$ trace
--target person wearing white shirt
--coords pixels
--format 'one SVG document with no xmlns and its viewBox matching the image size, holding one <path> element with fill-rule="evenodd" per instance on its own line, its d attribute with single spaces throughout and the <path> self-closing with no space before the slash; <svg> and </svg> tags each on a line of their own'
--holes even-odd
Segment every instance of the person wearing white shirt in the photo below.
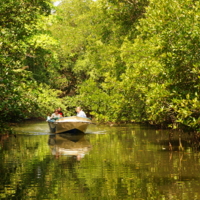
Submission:
<svg viewBox="0 0 200 200">
<path fill-rule="evenodd" d="M 81 108 L 82 107 L 78 107 L 76 108 L 77 116 L 80 117 L 87 118 L 86 114 L 85 113 Z"/>
<path fill-rule="evenodd" d="M 57 119 L 63 117 L 59 114 L 58 110 L 54 110 L 56 111 L 51 115 L 50 119 Z"/>
<path fill-rule="evenodd" d="M 45 121 L 55 121 L 55 120 L 60 118 L 63 116 L 59 114 L 58 110 L 55 110 L 53 114 L 51 116 L 47 116 L 47 120 Z"/>
</svg>

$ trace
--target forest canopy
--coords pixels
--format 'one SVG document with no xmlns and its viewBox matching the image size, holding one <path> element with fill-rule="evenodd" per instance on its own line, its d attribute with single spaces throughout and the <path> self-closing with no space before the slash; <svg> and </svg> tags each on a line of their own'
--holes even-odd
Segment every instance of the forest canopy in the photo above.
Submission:
<svg viewBox="0 0 200 200">
<path fill-rule="evenodd" d="M 1 54 L 0 61 L 1 66 L 0 73 L 0 89 L 1 95 L 0 107 L 2 115 L 1 124 L 8 121 L 33 117 L 44 117 L 56 107 L 62 107 L 67 115 L 73 115 L 75 106 L 82 106 L 88 115 L 99 121 L 110 122 L 144 122 L 165 127 L 180 128 L 187 128 L 198 131 L 200 126 L 200 105 L 199 101 L 200 73 L 200 43 L 200 28 L 199 24 L 200 16 L 200 1 L 189 0 L 185 1 L 177 0 L 173 1 L 165 0 L 158 1 L 154 0 L 96 0 L 64 0 L 56 7 L 48 0 L 33 1 L 27 0 L 22 0 L 15 2 L 8 0 L 0 3 L 1 26 L 0 37 Z"/>
</svg>

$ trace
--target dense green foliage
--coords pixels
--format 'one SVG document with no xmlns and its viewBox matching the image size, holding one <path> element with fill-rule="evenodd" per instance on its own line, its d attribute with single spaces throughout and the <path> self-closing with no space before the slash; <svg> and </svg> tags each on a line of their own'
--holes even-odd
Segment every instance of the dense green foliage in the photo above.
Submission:
<svg viewBox="0 0 200 200">
<path fill-rule="evenodd" d="M 53 106 L 60 106 L 59 100 L 56 100 L 57 92 L 50 89 L 53 84 L 52 82 L 57 70 L 55 66 L 58 62 L 54 52 L 49 49 L 58 44 L 48 33 L 45 29 L 46 20 L 51 11 L 52 6 L 47 0 L 33 1 L 17 1 L 7 0 L 5 1 L 1 1 L 0 6 L 0 14 L 1 18 L 0 23 L 0 83 L 0 109 L 1 113 L 0 124 L 1 125 L 9 121 L 17 121 L 21 119 L 32 117 L 44 117 L 51 110 Z"/>
<path fill-rule="evenodd" d="M 199 111 L 200 105 L 198 96 L 200 87 L 199 77 L 200 73 L 199 52 L 199 21 L 198 16 L 200 11 L 199 6 L 199 2 L 189 1 L 183 2 L 178 0 L 174 2 L 168 1 L 152 1 L 147 10 L 145 19 L 140 20 L 140 23 L 138 27 L 139 34 L 136 40 L 126 42 L 123 47 L 123 56 L 127 66 L 128 66 L 126 74 L 131 74 L 131 81 L 140 78 L 140 83 L 136 82 L 135 88 L 140 89 L 138 95 L 143 94 L 144 98 L 145 110 L 147 119 L 155 123 L 160 123 L 168 121 L 175 126 L 179 123 L 189 126 L 193 128 L 198 128 L 200 121 L 200 112 Z M 130 80 L 126 80 L 127 84 L 130 83 Z M 130 54 L 134 54 L 134 56 L 130 56 Z"/>
<path fill-rule="evenodd" d="M 148 1 L 142 0 L 137 2 L 124 0 L 118 1 L 101 0 L 97 1 L 85 1 L 77 0 L 72 2 L 67 0 L 62 2 L 57 11 L 57 22 L 50 28 L 53 34 L 61 43 L 62 48 L 60 58 L 64 70 L 69 74 L 73 74 L 72 78 L 74 95 L 65 97 L 68 104 L 68 110 L 78 104 L 83 106 L 88 112 L 99 120 L 110 121 L 147 121 L 153 124 L 168 125 L 174 128 L 180 128 L 180 125 L 184 125 L 192 129 L 199 130 L 200 116 L 199 89 L 200 85 L 199 80 L 200 76 L 199 57 L 199 2 L 190 0 L 183 2 L 179 0 L 173 1 Z"/>
<path fill-rule="evenodd" d="M 167 125 L 174 128 L 179 128 L 183 125 L 194 130 L 199 130 L 200 120 L 200 109 L 199 96 L 200 78 L 199 47 L 200 34 L 199 19 L 200 9 L 199 2 L 191 0 L 183 1 L 179 0 L 171 1 L 141 0 L 137 1 L 129 0 L 83 0 L 64 0 L 54 9 L 48 0 L 36 1 L 21 1 L 15 2 L 8 0 L 0 4 L 1 24 L 0 40 L 1 52 L 1 79 L 0 92 L 2 93 L 0 107 L 4 119 L 8 120 L 33 116 L 45 115 L 55 107 L 62 105 L 70 115 L 74 114 L 74 107 L 78 105 L 82 106 L 88 115 L 92 115 L 98 120 L 107 121 L 142 122 L 146 121 L 152 124 Z"/>
</svg>

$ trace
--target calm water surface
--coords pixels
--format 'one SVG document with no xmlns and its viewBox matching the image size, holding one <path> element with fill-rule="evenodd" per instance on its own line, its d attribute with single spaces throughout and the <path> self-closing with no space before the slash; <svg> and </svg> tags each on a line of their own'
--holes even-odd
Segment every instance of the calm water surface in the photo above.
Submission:
<svg viewBox="0 0 200 200">
<path fill-rule="evenodd" d="M 179 151 L 175 140 L 173 144 L 174 151 L 168 151 L 168 131 L 157 131 L 148 127 L 139 125 L 126 125 L 118 127 L 111 127 L 90 125 L 85 135 L 73 136 L 69 134 L 65 135 L 56 135 L 50 134 L 46 122 L 40 122 L 38 123 L 28 123 L 16 128 L 19 134 L 6 138 L 2 138 L 0 142 L 0 199 L 16 199 L 23 200 L 27 199 L 78 200 L 120 200 L 124 199 L 147 200 L 153 199 L 164 200 L 191 200 L 200 199 L 200 152 L 194 149 L 185 141 L 189 135 L 183 136 L 182 143 L 185 150 Z"/>
</svg>

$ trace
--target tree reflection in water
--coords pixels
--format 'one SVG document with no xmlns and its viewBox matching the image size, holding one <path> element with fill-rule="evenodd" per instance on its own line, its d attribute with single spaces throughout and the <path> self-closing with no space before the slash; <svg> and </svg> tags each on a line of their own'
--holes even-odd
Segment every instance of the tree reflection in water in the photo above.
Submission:
<svg viewBox="0 0 200 200">
<path fill-rule="evenodd" d="M 0 145 L 0 199 L 54 199 L 63 200 L 67 199 L 74 200 L 103 199 L 107 200 L 124 199 L 200 199 L 200 193 L 199 188 L 200 176 L 199 172 L 200 164 L 200 155 L 197 149 L 195 152 L 187 143 L 188 135 L 182 135 L 182 145 L 185 151 L 179 151 L 179 133 L 177 133 L 177 138 L 173 137 L 173 151 L 168 151 L 168 131 L 156 130 L 140 125 L 125 125 L 116 127 L 101 127 L 104 133 L 95 130 L 89 134 L 74 136 L 69 135 L 29 134 L 17 135 L 16 138 L 12 136 L 5 139 Z"/>
</svg>

